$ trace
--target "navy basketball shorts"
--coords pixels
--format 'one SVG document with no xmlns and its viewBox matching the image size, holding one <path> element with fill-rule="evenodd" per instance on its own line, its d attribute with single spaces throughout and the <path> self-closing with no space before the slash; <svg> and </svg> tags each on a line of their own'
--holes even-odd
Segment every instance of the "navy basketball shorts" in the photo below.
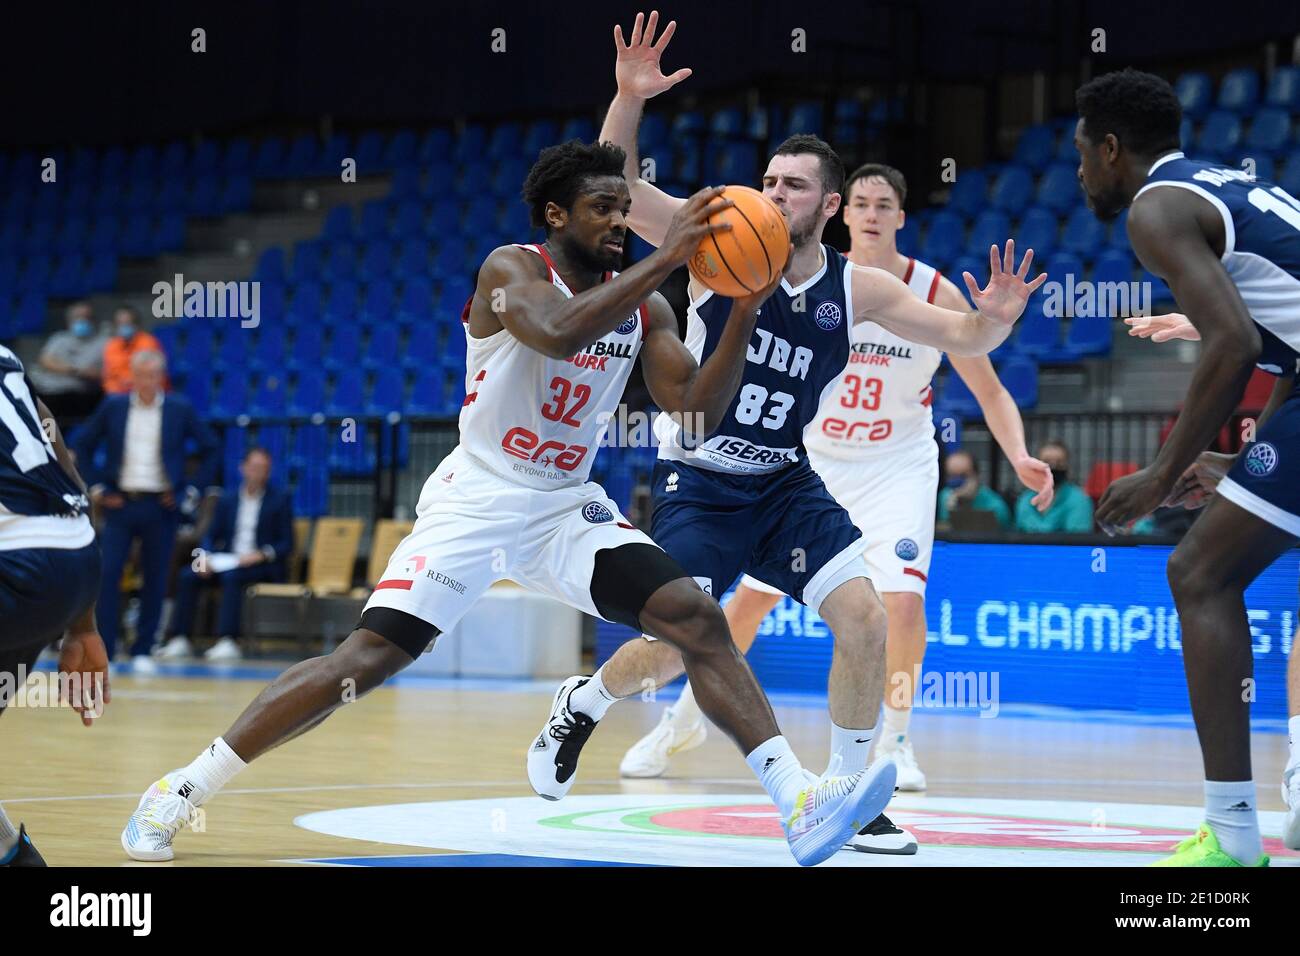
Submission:
<svg viewBox="0 0 1300 956">
<path fill-rule="evenodd" d="M 1300 537 L 1300 383 L 1258 431 L 1256 441 L 1244 447 L 1226 476 L 1218 485 L 1218 494 L 1251 513 L 1296 537 Z"/>
<path fill-rule="evenodd" d="M 822 480 L 805 460 L 775 474 L 742 475 L 714 472 L 669 461 L 659 461 L 654 472 L 652 495 L 653 511 L 651 537 L 709 593 L 718 598 L 745 572 L 795 598 L 815 611 L 837 586 L 855 577 L 869 577 L 862 553 L 866 542 L 844 508 L 828 492 Z"/>
<path fill-rule="evenodd" d="M 64 632 L 98 596 L 100 577 L 100 554 L 98 542 L 76 549 L 34 548 L 0 551 L 0 673 L 16 675 L 20 666 L 29 670 L 44 647 L 63 636 Z"/>
</svg>

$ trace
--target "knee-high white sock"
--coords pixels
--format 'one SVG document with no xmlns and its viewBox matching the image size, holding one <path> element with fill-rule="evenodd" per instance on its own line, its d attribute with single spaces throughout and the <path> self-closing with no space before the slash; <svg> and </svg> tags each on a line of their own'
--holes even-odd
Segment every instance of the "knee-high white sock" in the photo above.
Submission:
<svg viewBox="0 0 1300 956">
<path fill-rule="evenodd" d="M 187 766 L 178 772 L 172 782 L 174 789 L 196 806 L 201 805 L 213 796 L 248 764 L 235 754 L 220 736 Z"/>
<path fill-rule="evenodd" d="M 703 714 L 696 701 L 693 688 L 688 681 L 684 687 L 677 702 L 671 706 L 672 720 L 673 724 L 679 727 L 689 727 L 703 720 Z"/>
<path fill-rule="evenodd" d="M 17 847 L 19 832 L 6 815 L 2 806 L 0 806 L 0 863 L 6 863 Z"/>
<path fill-rule="evenodd" d="M 1289 718 L 1288 724 L 1289 738 L 1289 756 L 1283 776 L 1288 776 L 1300 768 L 1300 714 Z"/>
<path fill-rule="evenodd" d="M 784 736 L 778 735 L 766 741 L 746 756 L 746 762 L 757 776 L 783 818 L 789 818 L 799 794 L 809 783 L 803 769 Z"/>
<path fill-rule="evenodd" d="M 568 707 L 571 712 L 585 714 L 594 721 L 599 721 L 618 698 L 608 691 L 603 682 L 601 670 L 598 670 L 586 683 L 576 689 L 570 694 Z"/>
<path fill-rule="evenodd" d="M 832 721 L 831 730 L 831 753 L 833 758 L 835 754 L 839 754 L 843 761 L 839 771 L 840 775 L 850 775 L 866 769 L 872 739 L 875 733 L 874 728 L 856 729 L 840 727 Z"/>
<path fill-rule="evenodd" d="M 1212 828 L 1223 851 L 1245 865 L 1252 865 L 1262 853 L 1262 842 L 1258 823 L 1255 786 L 1253 780 L 1235 782 L 1207 781 L 1205 783 L 1206 807 L 1206 821 Z"/>
</svg>

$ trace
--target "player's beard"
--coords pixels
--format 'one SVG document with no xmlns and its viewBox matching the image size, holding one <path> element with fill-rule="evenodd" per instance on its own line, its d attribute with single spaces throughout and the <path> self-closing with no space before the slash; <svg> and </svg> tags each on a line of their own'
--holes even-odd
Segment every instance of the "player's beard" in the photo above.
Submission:
<svg viewBox="0 0 1300 956">
<path fill-rule="evenodd" d="M 788 224 L 791 237 L 791 243 L 796 250 L 803 248 L 816 238 L 819 221 L 819 211 L 814 209 L 801 221 L 791 219 Z"/>
<path fill-rule="evenodd" d="M 622 255 L 606 252 L 602 243 L 598 250 L 593 250 L 577 242 L 562 239 L 566 257 L 584 271 L 595 273 L 618 270 L 622 264 Z"/>
</svg>

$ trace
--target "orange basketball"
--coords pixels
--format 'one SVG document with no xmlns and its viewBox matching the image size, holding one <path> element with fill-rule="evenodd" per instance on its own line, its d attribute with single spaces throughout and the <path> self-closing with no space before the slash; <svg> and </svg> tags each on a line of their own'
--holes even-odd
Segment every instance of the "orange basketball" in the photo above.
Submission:
<svg viewBox="0 0 1300 956">
<path fill-rule="evenodd" d="M 726 221 L 732 225 L 731 230 L 715 232 L 704 239 L 688 263 L 690 274 L 699 282 L 719 295 L 732 298 L 740 297 L 763 289 L 784 270 L 790 250 L 789 230 L 784 217 L 776 205 L 759 191 L 749 187 L 731 185 L 726 187 L 721 197 L 733 201 L 735 205 L 711 216 L 710 222 Z"/>
</svg>

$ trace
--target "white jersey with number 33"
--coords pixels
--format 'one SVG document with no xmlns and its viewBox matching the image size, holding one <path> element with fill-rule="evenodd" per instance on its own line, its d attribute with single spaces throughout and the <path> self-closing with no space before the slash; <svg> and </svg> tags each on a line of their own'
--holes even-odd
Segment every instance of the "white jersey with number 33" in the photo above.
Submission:
<svg viewBox="0 0 1300 956">
<path fill-rule="evenodd" d="M 818 415 L 805 429 L 804 444 L 813 456 L 821 455 L 848 460 L 868 459 L 887 451 L 893 453 L 933 443 L 934 429 L 931 411 L 932 391 L 931 382 L 943 355 L 939 349 L 910 342 L 871 322 L 859 322 L 852 331 L 849 361 L 833 393 L 821 404 Z M 910 258 L 903 280 L 917 297 L 932 303 L 939 287 L 940 273 L 930 265 Z"/>
<path fill-rule="evenodd" d="M 482 340 L 469 334 L 466 309 L 467 367 L 466 394 L 459 421 L 461 445 L 490 470 L 510 480 L 540 490 L 585 483 L 609 420 L 614 414 L 643 341 L 646 313 L 644 303 L 613 331 L 568 359 L 554 359 L 530 348 L 504 329 Z M 567 297 L 574 295 L 560 276 L 544 246 L 518 245 L 543 257 L 552 284 Z M 606 282 L 617 273 L 606 273 Z"/>
</svg>

